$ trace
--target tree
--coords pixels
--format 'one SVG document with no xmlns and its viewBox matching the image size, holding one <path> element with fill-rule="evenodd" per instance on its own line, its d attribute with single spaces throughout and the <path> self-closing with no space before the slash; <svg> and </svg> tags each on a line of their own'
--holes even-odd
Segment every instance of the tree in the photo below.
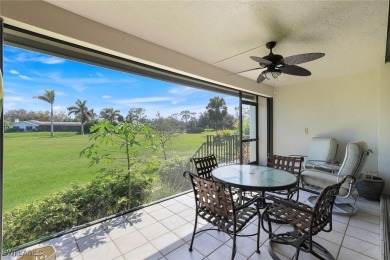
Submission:
<svg viewBox="0 0 390 260">
<path fill-rule="evenodd" d="M 173 117 L 175 116 L 172 116 L 165 118 L 158 112 L 157 111 L 156 117 L 153 121 L 153 126 L 156 133 L 156 137 L 159 141 L 162 152 L 163 152 L 164 160 L 167 160 L 167 146 L 169 142 L 171 142 L 172 137 L 176 135 L 176 127 L 174 127 L 178 125 L 178 120 Z"/>
<path fill-rule="evenodd" d="M 37 99 L 47 102 L 51 105 L 50 115 L 51 129 L 51 136 L 54 136 L 53 118 L 53 107 L 55 100 L 55 90 L 46 90 L 48 89 L 44 90 L 44 94 L 41 96 L 35 96 L 32 98 Z"/>
<path fill-rule="evenodd" d="M 188 121 L 191 117 L 191 115 L 197 114 L 193 112 L 192 113 L 188 110 L 184 110 L 186 111 L 183 111 L 180 113 L 182 121 L 183 120 L 184 120 L 186 129 L 187 129 L 187 125 Z"/>
<path fill-rule="evenodd" d="M 224 99 L 220 97 L 214 97 L 209 100 L 209 103 L 206 108 L 209 115 L 211 121 L 213 121 L 214 125 L 214 129 L 217 130 L 221 129 L 223 119 L 227 116 L 228 112 L 227 111 L 227 107 Z"/>
<path fill-rule="evenodd" d="M 104 108 L 100 113 L 100 117 L 108 121 L 112 124 L 113 124 L 116 119 L 120 116 L 120 111 L 113 108 Z"/>
<path fill-rule="evenodd" d="M 128 113 L 128 114 L 126 118 L 127 121 L 133 123 L 135 122 L 138 125 L 144 121 L 145 117 L 145 109 L 143 108 L 131 108 Z"/>
<path fill-rule="evenodd" d="M 88 120 L 92 121 L 97 120 L 97 115 L 94 110 L 95 109 L 89 109 L 87 115 L 88 113 Z"/>
<path fill-rule="evenodd" d="M 86 147 L 81 151 L 80 156 L 84 155 L 91 159 L 90 166 L 97 164 L 102 161 L 110 163 L 117 160 L 125 159 L 127 168 L 128 180 L 128 207 L 131 207 L 130 203 L 132 199 L 131 185 L 132 181 L 131 176 L 131 168 L 134 164 L 136 159 L 139 155 L 141 149 L 147 149 L 151 148 L 154 149 L 152 128 L 147 125 L 137 125 L 127 122 L 114 125 L 108 121 L 107 121 L 92 125 L 91 129 L 92 134 L 89 140 L 93 142 L 90 146 Z M 118 157 L 117 153 L 112 153 L 111 149 L 107 152 L 107 145 L 116 145 L 122 153 L 124 153 L 125 158 Z M 101 171 L 107 169 L 103 168 Z"/>
<path fill-rule="evenodd" d="M 58 111 L 60 112 L 55 112 L 53 117 L 53 121 L 58 122 L 71 122 L 72 120 L 67 114 L 65 111 Z"/>
<path fill-rule="evenodd" d="M 4 112 L 4 120 L 8 121 L 12 123 L 13 123 L 17 120 L 22 121 L 29 120 L 28 117 L 28 112 L 24 109 L 14 109 L 10 110 L 6 111 L 8 112 Z"/>
<path fill-rule="evenodd" d="M 205 129 L 206 128 L 210 128 L 210 118 L 208 112 L 204 111 L 206 112 L 200 113 L 199 112 L 199 117 L 198 122 L 199 126 Z"/>
<path fill-rule="evenodd" d="M 79 117 L 81 124 L 81 134 L 84 135 L 84 124 L 88 119 L 87 115 L 86 114 L 88 110 L 87 105 L 86 107 L 87 100 L 82 101 L 79 99 L 77 99 L 76 103 L 75 101 L 75 106 L 71 106 L 66 109 L 70 112 L 68 112 L 68 115 L 74 114 L 77 117 Z"/>
</svg>

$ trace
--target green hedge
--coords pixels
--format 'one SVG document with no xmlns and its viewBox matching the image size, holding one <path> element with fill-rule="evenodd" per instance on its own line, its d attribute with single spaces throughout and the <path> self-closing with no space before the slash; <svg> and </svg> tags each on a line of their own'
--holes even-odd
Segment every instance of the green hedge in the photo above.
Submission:
<svg viewBox="0 0 390 260">
<path fill-rule="evenodd" d="M 103 175 L 99 175 L 87 185 L 74 185 L 70 188 L 43 198 L 35 202 L 18 207 L 9 212 L 4 215 L 4 228 L 3 233 L 4 245 L 4 249 L 9 249 L 40 238 L 45 237 L 94 220 L 123 211 L 128 209 L 128 173 L 115 171 Z M 130 202 L 131 208 L 141 205 L 147 201 L 150 195 L 152 188 L 152 179 L 149 174 L 141 171 L 131 173 L 131 195 Z"/>
</svg>

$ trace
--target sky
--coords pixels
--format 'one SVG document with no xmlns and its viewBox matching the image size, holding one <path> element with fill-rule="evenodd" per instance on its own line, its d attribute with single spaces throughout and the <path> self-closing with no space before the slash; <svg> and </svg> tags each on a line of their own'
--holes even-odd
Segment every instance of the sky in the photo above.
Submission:
<svg viewBox="0 0 390 260">
<path fill-rule="evenodd" d="M 211 97 L 218 96 L 224 98 L 230 114 L 235 114 L 234 107 L 238 106 L 238 97 L 203 90 L 172 83 L 108 69 L 74 61 L 4 45 L 4 112 L 14 109 L 24 109 L 28 111 L 45 111 L 50 110 L 50 104 L 32 97 L 43 95 L 45 89 L 55 90 L 56 96 L 54 106 L 54 112 L 63 111 L 67 113 L 67 107 L 75 105 L 76 99 L 87 100 L 87 107 L 94 110 L 98 115 L 103 108 L 113 108 L 119 110 L 121 115 L 126 116 L 130 108 L 143 107 L 146 111 L 145 113 L 149 119 L 153 119 L 158 111 L 163 117 L 186 110 L 197 113 L 204 112 Z"/>
</svg>

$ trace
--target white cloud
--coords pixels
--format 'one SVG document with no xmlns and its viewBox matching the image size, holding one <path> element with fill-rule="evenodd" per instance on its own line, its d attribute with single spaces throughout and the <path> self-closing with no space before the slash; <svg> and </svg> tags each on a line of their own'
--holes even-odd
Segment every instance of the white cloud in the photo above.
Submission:
<svg viewBox="0 0 390 260">
<path fill-rule="evenodd" d="M 109 95 L 103 95 L 102 98 L 105 99 L 110 99 L 113 98 Z"/>
<path fill-rule="evenodd" d="M 27 76 L 23 75 L 17 75 L 21 78 L 27 80 L 31 80 L 31 78 Z"/>
<path fill-rule="evenodd" d="M 8 71 L 12 74 L 16 75 L 21 78 L 25 80 L 31 80 L 31 78 L 27 76 L 20 74 L 18 71 L 14 70 L 13 70 Z"/>
<path fill-rule="evenodd" d="M 101 84 L 109 82 L 109 80 L 105 78 L 90 77 L 82 78 L 66 78 L 62 77 L 61 73 L 49 73 L 45 74 L 38 74 L 41 78 L 35 80 L 41 82 L 45 82 L 45 80 L 50 80 L 47 82 L 53 82 L 53 81 L 57 84 L 72 88 L 78 92 L 81 92 L 87 89 L 87 85 Z"/>
<path fill-rule="evenodd" d="M 136 106 L 137 104 L 152 103 L 159 102 L 163 102 L 172 101 L 173 99 L 169 97 L 147 97 L 143 98 L 137 98 L 131 99 L 117 100 L 112 103 L 114 103 L 119 105 L 128 106 Z"/>
<path fill-rule="evenodd" d="M 57 106 L 53 106 L 53 110 L 57 112 L 62 111 L 67 111 L 67 107 L 59 105 Z"/>
<path fill-rule="evenodd" d="M 13 90 L 12 90 L 5 88 L 4 91 L 4 93 L 17 94 L 17 91 Z M 6 84 L 9 85 L 11 84 Z"/>
<path fill-rule="evenodd" d="M 190 87 L 173 87 L 175 88 L 171 88 L 168 92 L 171 94 L 184 96 L 192 94 L 199 91 L 198 89 Z"/>
<path fill-rule="evenodd" d="M 23 63 L 24 62 L 38 62 L 50 65 L 55 64 L 60 64 L 65 62 L 66 60 L 61 58 L 52 56 L 48 56 L 36 53 L 20 53 L 14 57 L 14 59 L 15 61 Z"/>
<path fill-rule="evenodd" d="M 68 96 L 68 94 L 64 92 L 55 90 L 55 95 L 58 96 Z"/>
<path fill-rule="evenodd" d="M 9 96 L 11 97 L 6 97 L 6 99 L 4 100 L 11 101 L 15 101 L 13 102 L 18 101 L 22 101 L 25 99 L 23 97 L 17 96 Z"/>
<path fill-rule="evenodd" d="M 52 64 L 60 64 L 65 62 L 65 60 L 61 58 L 55 57 L 47 57 L 41 56 L 36 59 L 37 62 L 41 62 L 42 63 L 51 65 Z"/>
<path fill-rule="evenodd" d="M 178 99 L 173 99 L 171 102 L 171 104 L 175 105 L 181 103 L 185 102 L 187 99 L 185 98 L 176 98 Z"/>
<path fill-rule="evenodd" d="M 14 102 L 12 102 L 4 101 L 4 109 L 5 111 L 13 109 L 17 107 L 17 105 L 19 105 L 18 103 Z"/>
</svg>

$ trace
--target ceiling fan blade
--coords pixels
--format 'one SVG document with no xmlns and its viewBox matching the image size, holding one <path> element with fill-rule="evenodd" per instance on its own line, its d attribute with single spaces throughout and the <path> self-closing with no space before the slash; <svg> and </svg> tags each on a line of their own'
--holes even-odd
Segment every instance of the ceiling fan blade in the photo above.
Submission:
<svg viewBox="0 0 390 260">
<path fill-rule="evenodd" d="M 264 69 L 260 67 L 258 68 L 250 69 L 238 72 L 229 74 L 228 75 L 240 74 L 241 73 L 252 71 L 260 69 Z"/>
<path fill-rule="evenodd" d="M 257 79 L 257 83 L 260 83 L 266 79 L 263 75 L 263 71 L 258 77 Z"/>
<path fill-rule="evenodd" d="M 291 65 L 299 64 L 307 62 L 318 59 L 326 55 L 323 53 L 306 53 L 304 54 L 300 54 L 287 57 L 283 58 L 282 61 L 284 64 Z"/>
<path fill-rule="evenodd" d="M 311 72 L 306 69 L 303 68 L 298 66 L 292 65 L 287 65 L 279 68 L 282 73 L 291 75 L 300 76 L 310 76 L 311 74 Z"/>
<path fill-rule="evenodd" d="M 272 63 L 272 62 L 263 58 L 254 56 L 250 56 L 251 59 L 261 64 L 262 65 L 271 65 Z"/>
</svg>

